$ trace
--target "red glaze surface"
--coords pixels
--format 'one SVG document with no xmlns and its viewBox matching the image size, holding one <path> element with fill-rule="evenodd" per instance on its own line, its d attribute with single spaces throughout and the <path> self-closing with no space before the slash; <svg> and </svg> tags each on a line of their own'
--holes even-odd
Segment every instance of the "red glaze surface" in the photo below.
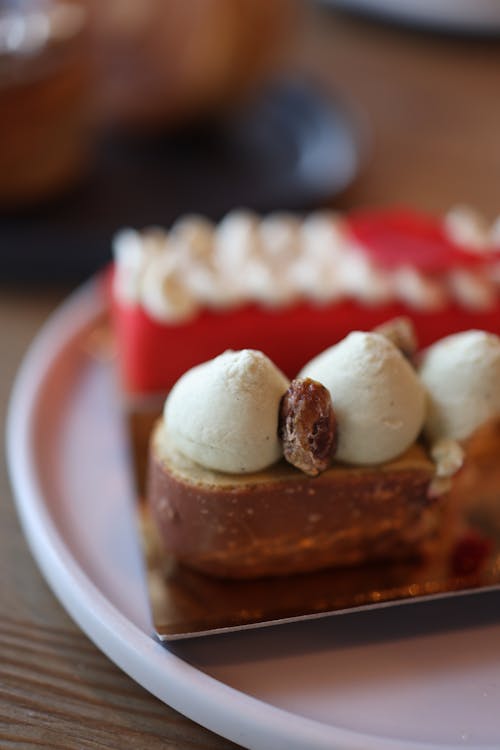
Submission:
<svg viewBox="0 0 500 750">
<path fill-rule="evenodd" d="M 308 360 L 353 330 L 368 330 L 396 316 L 407 315 L 412 319 L 416 327 L 420 345 L 425 346 L 450 333 L 471 328 L 478 328 L 500 334 L 500 296 L 497 305 L 486 312 L 474 312 L 452 304 L 437 312 L 422 312 L 409 309 L 401 303 L 367 306 L 352 300 L 322 306 L 304 303 L 277 310 L 250 305 L 221 312 L 205 310 L 188 322 L 172 325 L 163 324 L 152 319 L 140 308 L 122 304 L 115 299 L 112 304 L 113 321 L 117 343 L 122 383 L 126 393 L 136 395 L 167 391 L 186 370 L 229 349 L 255 348 L 263 351 L 290 377 L 294 377 Z M 440 273 L 455 266 L 472 267 L 480 262 L 480 257 L 463 251 L 448 241 L 436 220 L 408 212 L 356 213 L 347 219 L 352 232 L 379 266 L 389 268 L 404 265 L 412 265 L 427 273 Z"/>
<path fill-rule="evenodd" d="M 466 251 L 447 237 L 442 222 L 432 217 L 403 209 L 403 210 L 357 212 L 346 218 L 351 232 L 377 266 L 387 269 L 394 269 L 405 265 L 413 267 L 427 274 L 441 274 L 452 268 L 473 268 L 484 264 L 484 255 Z M 500 260 L 500 250 L 495 250 L 494 257 Z"/>
</svg>

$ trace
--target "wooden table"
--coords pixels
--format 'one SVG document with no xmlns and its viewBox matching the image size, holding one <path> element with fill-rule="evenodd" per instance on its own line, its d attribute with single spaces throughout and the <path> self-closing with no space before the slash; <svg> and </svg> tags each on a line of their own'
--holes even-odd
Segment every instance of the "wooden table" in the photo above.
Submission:
<svg viewBox="0 0 500 750">
<path fill-rule="evenodd" d="M 344 207 L 402 202 L 440 213 L 456 202 L 470 203 L 492 218 L 500 209 L 500 45 L 494 41 L 484 42 L 427 35 L 371 23 L 326 11 L 304 48 L 303 57 L 328 88 L 342 93 L 362 114 L 371 133 L 366 163 L 356 184 L 335 204 Z M 164 748 L 220 750 L 235 746 L 192 723 L 145 692 L 102 655 L 71 621 L 46 586 L 30 556 L 17 521 L 6 471 L 3 465 L 0 480 L 0 712 L 0 747 L 5 748 L 91 749 L 128 747 L 142 750 Z M 3 288 L 0 297 L 0 397 L 2 414 L 6 413 L 11 384 L 23 352 L 47 315 L 67 293 L 69 288 Z"/>
</svg>

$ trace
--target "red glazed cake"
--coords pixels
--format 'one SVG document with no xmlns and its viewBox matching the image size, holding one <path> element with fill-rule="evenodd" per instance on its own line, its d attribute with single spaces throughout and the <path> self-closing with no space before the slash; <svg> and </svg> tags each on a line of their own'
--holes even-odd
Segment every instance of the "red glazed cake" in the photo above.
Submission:
<svg viewBox="0 0 500 750">
<path fill-rule="evenodd" d="M 278 214 L 261 219 L 248 212 L 233 212 L 216 226 L 198 216 L 181 219 L 167 232 L 157 229 L 143 231 L 123 230 L 116 238 L 112 290 L 112 311 L 123 391 L 129 396 L 142 398 L 167 392 L 185 370 L 228 349 L 252 348 L 263 351 L 291 378 L 305 361 L 353 330 L 368 330 L 391 318 L 404 315 L 413 320 L 422 347 L 457 330 L 475 328 L 500 334 L 500 246 L 498 222 L 490 227 L 471 212 L 460 208 L 441 220 L 408 210 L 357 211 L 342 217 L 329 212 L 300 217 Z"/>
</svg>

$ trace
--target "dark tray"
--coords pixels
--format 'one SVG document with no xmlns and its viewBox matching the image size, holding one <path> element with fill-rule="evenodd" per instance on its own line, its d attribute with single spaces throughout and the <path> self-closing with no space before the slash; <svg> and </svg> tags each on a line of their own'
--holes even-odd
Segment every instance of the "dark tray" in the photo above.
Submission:
<svg viewBox="0 0 500 750">
<path fill-rule="evenodd" d="M 81 280 L 110 260 L 110 242 L 115 231 L 125 225 L 139 228 L 152 224 L 167 226 L 184 212 L 201 212 L 216 220 L 232 208 L 245 206 L 260 211 L 305 209 L 324 204 L 350 183 L 359 169 L 360 139 L 356 125 L 341 104 L 305 83 L 282 82 L 271 87 L 230 117 L 176 133 L 165 134 L 146 139 L 109 136 L 100 140 L 94 166 L 79 187 L 58 200 L 27 210 L 0 216 L 0 278 L 14 280 Z"/>
</svg>

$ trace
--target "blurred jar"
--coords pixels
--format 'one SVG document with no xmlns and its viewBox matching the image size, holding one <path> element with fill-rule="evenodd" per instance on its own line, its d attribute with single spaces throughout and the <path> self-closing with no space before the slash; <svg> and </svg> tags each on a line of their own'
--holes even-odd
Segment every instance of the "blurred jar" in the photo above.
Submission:
<svg viewBox="0 0 500 750">
<path fill-rule="evenodd" d="M 0 207 L 15 207 L 50 197 L 74 183 L 84 172 L 88 160 L 91 130 L 91 116 L 88 100 L 90 73 L 86 8 L 76 2 L 53 0 L 0 0 Z"/>
<path fill-rule="evenodd" d="M 293 0 L 85 0 L 91 12 L 96 45 L 98 75 L 97 82 L 101 116 L 105 122 L 141 128 L 167 124 L 175 124 L 207 114 L 212 114 L 242 98 L 259 85 L 283 63 L 297 28 L 298 4 Z"/>
</svg>

